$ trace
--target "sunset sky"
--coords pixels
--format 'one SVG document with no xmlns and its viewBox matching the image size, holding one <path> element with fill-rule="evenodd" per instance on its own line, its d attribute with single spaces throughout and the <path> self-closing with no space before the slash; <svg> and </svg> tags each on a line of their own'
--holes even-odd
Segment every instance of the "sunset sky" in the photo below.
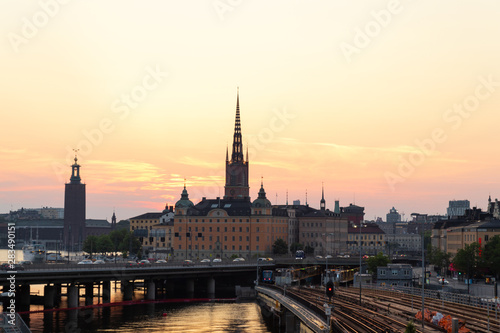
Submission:
<svg viewBox="0 0 500 333">
<path fill-rule="evenodd" d="M 0 3 L 0 112 L 0 214 L 23 207 L 64 207 L 64 183 L 69 181 L 74 148 L 79 150 L 82 177 L 87 186 L 87 218 L 110 218 L 114 209 L 119 220 L 173 205 L 180 197 L 185 177 L 192 202 L 223 195 L 226 146 L 232 144 L 237 90 L 239 86 L 244 148 L 250 147 L 250 194 L 255 200 L 262 178 L 270 202 L 284 204 L 287 190 L 290 201 L 298 199 L 318 208 L 323 182 L 327 207 L 333 209 L 335 199 L 344 207 L 352 203 L 365 207 L 366 220 L 382 217 L 394 206 L 409 219 L 411 213 L 445 214 L 449 199 L 470 199 L 471 205 L 486 209 L 488 195 L 500 199 L 500 156 L 496 134 L 500 121 L 500 2 L 492 0 L 443 1 L 207 0 L 191 1 L 5 0 Z"/>
</svg>

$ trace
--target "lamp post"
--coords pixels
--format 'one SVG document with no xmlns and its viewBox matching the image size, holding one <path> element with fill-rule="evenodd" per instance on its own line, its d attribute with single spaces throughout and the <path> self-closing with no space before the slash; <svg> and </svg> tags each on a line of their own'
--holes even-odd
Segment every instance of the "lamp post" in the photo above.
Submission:
<svg viewBox="0 0 500 333">
<path fill-rule="evenodd" d="M 362 300 L 362 296 L 361 277 L 362 263 L 361 248 L 361 231 L 362 221 L 359 221 L 359 266 L 360 264 L 359 271 L 359 301 L 361 306 Z"/>
<path fill-rule="evenodd" d="M 424 246 L 424 221 L 422 221 L 422 229 L 421 234 L 422 242 L 421 240 L 422 248 L 422 303 L 422 307 L 421 311 L 422 317 L 422 332 L 426 331 L 425 330 L 424 319 L 425 299 L 425 267 Z"/>
</svg>

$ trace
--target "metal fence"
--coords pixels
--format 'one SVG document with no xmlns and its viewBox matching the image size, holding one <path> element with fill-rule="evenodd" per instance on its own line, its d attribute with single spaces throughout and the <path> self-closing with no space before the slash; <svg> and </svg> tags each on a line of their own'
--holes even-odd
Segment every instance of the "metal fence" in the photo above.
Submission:
<svg viewBox="0 0 500 333">
<path fill-rule="evenodd" d="M 496 312 L 500 311 L 500 299 L 488 298 L 468 295 L 468 294 L 449 292 L 438 290 L 424 289 L 424 296 L 427 298 L 431 298 L 466 305 L 488 309 L 491 311 Z M 390 286 L 379 286 L 366 284 L 368 285 L 363 285 L 363 288 L 389 292 L 397 292 L 415 296 L 420 298 L 422 294 L 422 288 L 418 287 Z"/>
<path fill-rule="evenodd" d="M 11 314 L 9 313 L 3 312 L 1 313 L 0 314 L 0 332 L 11 332 L 30 333 L 31 331 L 27 326 L 20 316 L 16 313 Z M 11 318 L 13 314 L 14 318 Z"/>
</svg>

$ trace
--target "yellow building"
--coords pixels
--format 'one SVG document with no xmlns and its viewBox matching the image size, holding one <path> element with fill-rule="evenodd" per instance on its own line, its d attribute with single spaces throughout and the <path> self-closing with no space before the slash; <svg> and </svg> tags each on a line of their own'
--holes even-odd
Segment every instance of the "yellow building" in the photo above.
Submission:
<svg viewBox="0 0 500 333">
<path fill-rule="evenodd" d="M 386 243 L 385 234 L 376 224 L 371 223 L 369 224 L 361 224 L 361 228 L 357 225 L 353 225 L 349 226 L 348 231 L 348 249 L 351 254 L 355 253 L 359 253 L 361 249 L 361 254 L 371 255 L 375 255 L 379 252 L 385 252 Z"/>
<path fill-rule="evenodd" d="M 500 235 L 500 220 L 490 220 L 486 221 L 482 221 L 456 227 L 449 228 L 447 231 L 447 252 L 454 255 L 461 249 L 475 242 L 479 243 L 482 249 L 488 243 L 491 238 L 497 235 Z"/>
</svg>

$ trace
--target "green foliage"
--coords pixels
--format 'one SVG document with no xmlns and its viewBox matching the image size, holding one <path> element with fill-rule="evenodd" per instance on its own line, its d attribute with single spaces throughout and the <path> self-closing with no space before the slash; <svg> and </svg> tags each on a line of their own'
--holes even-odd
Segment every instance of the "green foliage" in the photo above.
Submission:
<svg viewBox="0 0 500 333">
<path fill-rule="evenodd" d="M 433 247 L 429 244 L 427 251 L 427 260 L 429 263 L 434 265 L 440 269 L 445 269 L 450 265 L 451 259 L 451 254 L 448 253 L 444 251 L 441 251 L 439 248 Z"/>
<path fill-rule="evenodd" d="M 274 243 L 272 246 L 272 250 L 273 254 L 287 254 L 288 252 L 288 247 L 287 243 L 283 240 L 284 239 L 278 238 Z"/>
<path fill-rule="evenodd" d="M 407 325 L 404 333 L 416 333 L 417 331 L 415 324 L 410 320 Z"/>
<path fill-rule="evenodd" d="M 97 252 L 101 253 L 105 253 L 112 252 L 114 247 L 111 239 L 109 235 L 101 235 L 97 240 Z"/>
<path fill-rule="evenodd" d="M 84 241 L 82 250 L 87 253 L 89 253 L 92 258 L 93 253 L 97 253 L 98 252 L 97 249 L 98 237 L 93 235 L 89 235 Z"/>
<path fill-rule="evenodd" d="M 424 232 L 424 249 L 427 249 L 430 245 L 431 247 L 431 242 L 432 232 L 431 230 L 428 230 Z"/>
<path fill-rule="evenodd" d="M 112 231 L 108 234 L 97 236 L 89 235 L 85 240 L 83 246 L 83 251 L 90 254 L 92 256 L 93 253 L 99 253 L 120 252 L 124 253 L 129 251 L 131 248 L 132 253 L 137 253 L 141 248 L 141 242 L 129 231 L 125 229 L 120 229 Z"/>
<path fill-rule="evenodd" d="M 476 241 L 475 243 L 467 244 L 463 249 L 459 249 L 453 260 L 454 267 L 461 272 L 467 273 L 468 277 L 471 277 L 470 273 L 476 270 L 479 265 L 479 245 Z"/>
<path fill-rule="evenodd" d="M 297 250 L 303 250 L 304 248 L 303 244 L 299 243 L 292 243 L 290 246 L 290 251 L 293 255 Z"/>
<path fill-rule="evenodd" d="M 370 257 L 366 260 L 368 271 L 371 273 L 376 277 L 377 271 L 377 267 L 383 267 L 387 266 L 388 263 L 390 263 L 390 259 L 381 252 L 379 252 L 376 256 Z"/>
<path fill-rule="evenodd" d="M 500 273 L 500 236 L 497 235 L 492 238 L 486 244 L 484 249 L 482 253 L 482 257 L 483 265 L 487 267 L 496 277 L 498 280 Z"/>
</svg>

